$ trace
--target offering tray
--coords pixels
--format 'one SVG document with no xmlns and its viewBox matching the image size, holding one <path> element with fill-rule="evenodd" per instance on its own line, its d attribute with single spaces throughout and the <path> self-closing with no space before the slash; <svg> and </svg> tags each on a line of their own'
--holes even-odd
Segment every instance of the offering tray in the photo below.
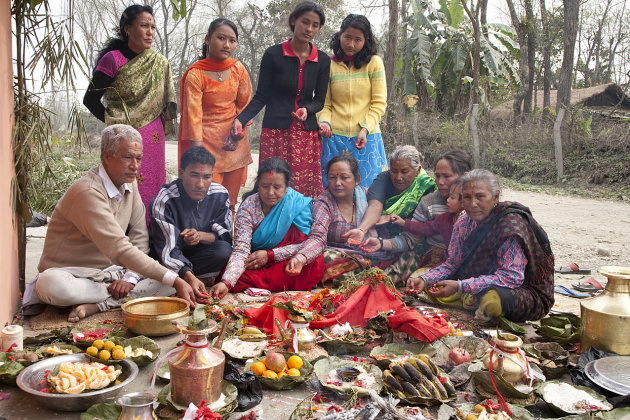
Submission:
<svg viewBox="0 0 630 420">
<path fill-rule="evenodd" d="M 610 356 L 589 362 L 585 367 L 585 372 L 589 379 L 602 388 L 619 395 L 625 395 L 630 394 L 630 356 Z"/>
</svg>

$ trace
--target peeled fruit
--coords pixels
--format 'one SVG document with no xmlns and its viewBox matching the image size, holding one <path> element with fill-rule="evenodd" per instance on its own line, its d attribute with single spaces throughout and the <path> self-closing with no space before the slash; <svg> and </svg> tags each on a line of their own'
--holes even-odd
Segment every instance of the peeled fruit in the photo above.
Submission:
<svg viewBox="0 0 630 420">
<path fill-rule="evenodd" d="M 462 348 L 458 348 L 456 347 L 451 350 L 449 354 L 449 360 L 455 365 L 461 365 L 459 364 L 470 362 L 470 355 L 467 350 L 466 350 Z"/>
<path fill-rule="evenodd" d="M 268 353 L 265 359 L 265 364 L 268 369 L 273 371 L 277 373 L 283 371 L 286 366 L 286 361 L 283 355 L 279 353 L 274 352 Z"/>
<path fill-rule="evenodd" d="M 262 362 L 255 362 L 250 366 L 250 370 L 255 373 L 256 376 L 261 376 L 267 369 L 264 363 Z"/>
<path fill-rule="evenodd" d="M 297 370 L 301 369 L 303 365 L 303 361 L 300 357 L 296 355 L 292 355 L 287 361 L 287 366 L 290 368 L 297 369 Z"/>
<path fill-rule="evenodd" d="M 298 369 L 292 368 L 288 370 L 287 374 L 290 376 L 300 376 L 300 371 Z"/>
<path fill-rule="evenodd" d="M 111 357 L 111 353 L 107 350 L 101 350 L 98 357 L 102 360 L 109 360 Z"/>
<path fill-rule="evenodd" d="M 95 346 L 91 346 L 86 349 L 86 354 L 91 355 L 89 356 L 97 357 L 99 351 L 98 348 L 94 347 Z"/>
<path fill-rule="evenodd" d="M 111 352 L 114 347 L 115 347 L 115 343 L 111 341 L 104 342 L 103 349 Z"/>
<path fill-rule="evenodd" d="M 276 379 L 278 378 L 278 376 L 275 371 L 269 370 L 267 370 L 263 372 L 262 376 L 267 378 Z"/>
<path fill-rule="evenodd" d="M 103 349 L 104 345 L 104 341 L 99 339 L 96 339 L 92 344 L 92 346 L 97 348 L 99 350 Z"/>
<path fill-rule="evenodd" d="M 112 352 L 112 358 L 116 360 L 120 360 L 124 359 L 125 355 L 124 350 L 115 348 Z"/>
</svg>

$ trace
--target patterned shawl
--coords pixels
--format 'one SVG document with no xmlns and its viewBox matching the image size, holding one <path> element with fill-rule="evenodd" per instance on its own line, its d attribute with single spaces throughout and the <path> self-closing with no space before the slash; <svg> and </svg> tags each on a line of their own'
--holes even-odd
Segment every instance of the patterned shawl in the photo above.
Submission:
<svg viewBox="0 0 630 420">
<path fill-rule="evenodd" d="M 464 243 L 462 261 L 454 279 L 464 279 L 496 272 L 496 259 L 499 248 L 509 237 L 515 238 L 522 248 L 528 261 L 524 275 L 525 280 L 522 287 L 529 290 L 539 301 L 537 305 L 529 305 L 518 308 L 522 315 L 523 319 L 539 319 L 547 313 L 553 304 L 554 300 L 554 258 L 547 235 L 540 225 L 534 219 L 529 208 L 515 202 L 501 202 L 494 208 L 490 214 L 471 234 Z"/>
<path fill-rule="evenodd" d="M 171 119 L 176 118 L 176 98 L 173 81 L 169 64 L 164 56 L 152 49 L 146 49 L 119 69 L 111 85 L 106 92 L 106 110 L 105 121 L 107 125 L 116 124 L 127 124 L 137 129 L 144 127 L 162 114 L 166 109 Z"/>
</svg>

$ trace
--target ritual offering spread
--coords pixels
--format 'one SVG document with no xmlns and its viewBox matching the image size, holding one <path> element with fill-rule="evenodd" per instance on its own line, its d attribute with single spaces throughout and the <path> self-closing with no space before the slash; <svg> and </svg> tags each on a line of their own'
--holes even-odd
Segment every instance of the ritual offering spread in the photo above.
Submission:
<svg viewBox="0 0 630 420">
<path fill-rule="evenodd" d="M 106 387 L 113 383 L 116 384 L 116 379 L 122 372 L 121 367 L 108 366 L 95 362 L 90 363 L 84 362 L 64 362 L 55 368 L 48 376 L 48 382 L 52 390 L 59 393 L 76 394 L 88 390 L 98 390 Z M 45 393 L 50 391 L 41 391 Z"/>
</svg>

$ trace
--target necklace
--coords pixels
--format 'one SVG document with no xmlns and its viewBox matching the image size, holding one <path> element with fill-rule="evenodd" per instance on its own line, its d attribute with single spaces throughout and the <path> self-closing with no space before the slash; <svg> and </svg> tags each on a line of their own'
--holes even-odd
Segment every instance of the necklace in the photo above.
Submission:
<svg viewBox="0 0 630 420">
<path fill-rule="evenodd" d="M 216 72 L 218 77 L 218 81 L 223 82 L 223 71 L 219 72 Z"/>
</svg>

